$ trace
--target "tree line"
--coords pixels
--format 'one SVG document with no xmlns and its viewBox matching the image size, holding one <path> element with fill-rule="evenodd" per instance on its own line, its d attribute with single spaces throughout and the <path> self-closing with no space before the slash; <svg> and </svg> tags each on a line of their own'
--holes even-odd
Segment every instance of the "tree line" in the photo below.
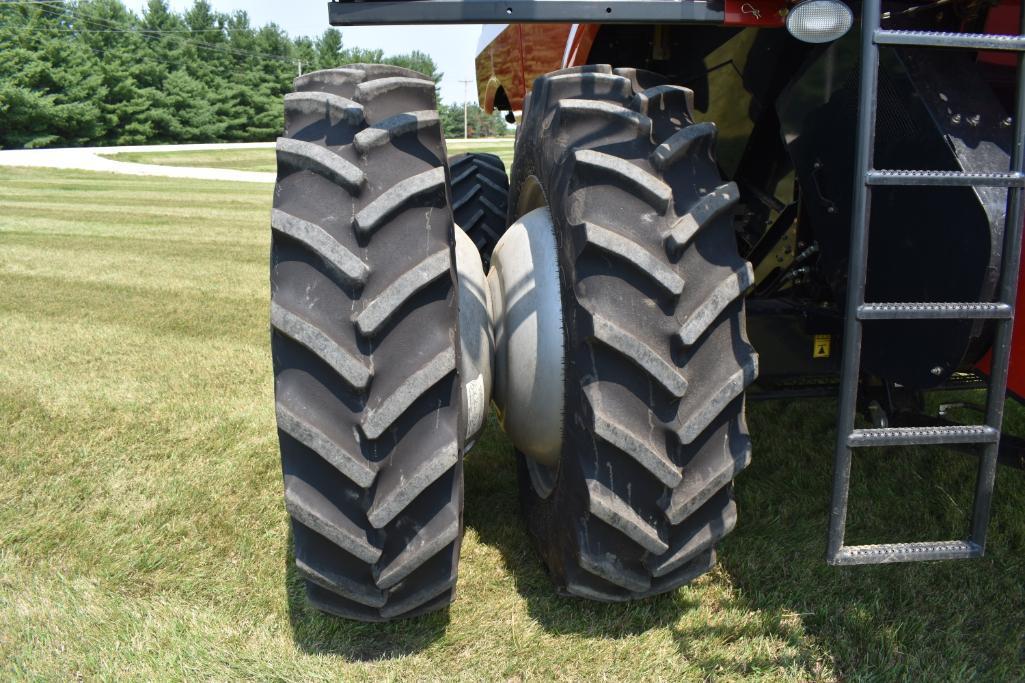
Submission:
<svg viewBox="0 0 1025 683">
<path fill-rule="evenodd" d="M 345 47 L 338 29 L 327 29 L 319 38 L 291 37 L 275 24 L 253 27 L 244 10 L 228 14 L 214 11 L 206 0 L 197 0 L 190 9 L 176 14 L 164 0 L 150 0 L 140 17 L 116 0 L 0 0 L 0 148 L 63 146 L 262 141 L 273 140 L 282 130 L 283 98 L 298 73 L 360 62 L 389 63 L 418 71 L 439 82 L 441 75 L 432 59 L 422 52 L 385 56 L 382 51 Z M 441 109 L 447 135 L 462 137 L 462 105 L 458 105 L 458 126 L 444 105 Z M 493 131 L 504 127 L 497 115 L 489 117 L 478 110 L 477 117 L 492 122 L 477 125 L 478 136 L 500 134 Z"/>
<path fill-rule="evenodd" d="M 508 127 L 500 114 L 496 111 L 489 115 L 476 104 L 472 104 L 465 110 L 467 122 L 466 131 L 471 138 L 494 137 L 501 137 L 514 134 L 512 130 Z M 446 138 L 462 138 L 464 134 L 464 108 L 462 104 L 456 103 L 446 103 L 439 106 L 439 113 L 444 133 Z"/>
</svg>

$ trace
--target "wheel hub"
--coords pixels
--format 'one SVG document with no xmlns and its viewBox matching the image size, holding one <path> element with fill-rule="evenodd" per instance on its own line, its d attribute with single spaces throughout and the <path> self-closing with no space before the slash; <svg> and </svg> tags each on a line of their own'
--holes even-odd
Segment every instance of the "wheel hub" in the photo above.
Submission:
<svg viewBox="0 0 1025 683">
<path fill-rule="evenodd" d="M 528 212 L 509 228 L 495 247 L 487 280 L 492 302 L 495 339 L 494 398 L 503 428 L 519 451 L 541 465 L 551 468 L 557 467 L 562 447 L 564 400 L 564 336 L 557 247 L 553 224 L 547 206 Z"/>
</svg>

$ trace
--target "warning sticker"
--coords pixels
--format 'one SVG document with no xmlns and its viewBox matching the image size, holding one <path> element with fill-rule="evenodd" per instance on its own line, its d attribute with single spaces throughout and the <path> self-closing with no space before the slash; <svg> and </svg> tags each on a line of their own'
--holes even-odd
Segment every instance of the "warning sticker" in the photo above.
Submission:
<svg viewBox="0 0 1025 683">
<path fill-rule="evenodd" d="M 825 334 L 815 335 L 813 342 L 813 358 L 828 358 L 831 354 L 831 335 Z"/>
</svg>

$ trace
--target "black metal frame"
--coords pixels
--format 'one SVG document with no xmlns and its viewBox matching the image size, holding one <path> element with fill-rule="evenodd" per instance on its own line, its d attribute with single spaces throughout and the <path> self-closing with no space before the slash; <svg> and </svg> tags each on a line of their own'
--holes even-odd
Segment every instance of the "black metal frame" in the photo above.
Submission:
<svg viewBox="0 0 1025 683">
<path fill-rule="evenodd" d="M 864 0 L 862 10 L 861 69 L 854 194 L 838 423 L 827 555 L 829 564 L 844 565 L 978 557 L 983 554 L 995 480 L 1008 375 L 1014 306 L 1019 274 L 1025 178 L 1025 10 L 1023 5 L 1019 36 L 1000 37 L 988 35 L 884 30 L 880 28 L 881 0 Z M 1013 147 L 1010 172 L 975 174 L 873 169 L 880 44 L 913 46 L 1018 51 L 1018 65 Z M 1000 186 L 1009 188 L 998 302 L 936 303 L 865 303 L 871 187 L 880 185 Z M 858 398 L 863 320 L 922 319 L 995 319 L 996 331 L 987 399 L 985 424 L 854 429 Z M 966 540 L 845 546 L 844 539 L 853 448 L 870 446 L 964 444 L 983 444 L 979 467 L 969 534 Z"/>
<path fill-rule="evenodd" d="M 697 23 L 723 24 L 725 16 L 722 2 L 714 0 L 606 0 L 599 2 L 577 0 L 344 0 L 328 3 L 330 25 L 458 24 L 463 23 L 505 24 L 510 23 L 614 23 L 620 24 Z"/>
</svg>

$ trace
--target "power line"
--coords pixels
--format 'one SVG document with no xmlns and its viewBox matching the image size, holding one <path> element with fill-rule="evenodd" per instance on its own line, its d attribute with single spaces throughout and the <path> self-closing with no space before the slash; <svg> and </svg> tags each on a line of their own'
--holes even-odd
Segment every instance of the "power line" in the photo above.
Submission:
<svg viewBox="0 0 1025 683">
<path fill-rule="evenodd" d="M 467 116 L 468 108 L 468 99 L 467 88 L 469 83 L 474 82 L 470 80 L 460 80 L 459 82 L 464 83 L 464 118 L 464 140 L 468 140 L 468 120 Z"/>
<path fill-rule="evenodd" d="M 66 28 L 67 32 L 124 33 L 134 33 L 146 38 L 157 38 L 162 32 L 158 29 L 126 29 L 118 26 L 111 21 L 100 18 L 86 18 L 74 13 L 69 6 L 62 3 L 44 0 L 37 0 L 32 4 L 51 5 L 40 7 L 41 11 L 55 18 L 63 19 L 66 12 L 71 18 L 84 23 L 104 27 L 100 29 L 86 29 L 75 27 L 24 27 L 30 31 L 39 28 Z M 275 60 L 290 63 L 296 60 L 292 58 L 266 53 L 254 52 L 226 46 L 218 46 L 191 40 L 175 35 L 175 37 L 187 44 L 203 49 L 239 56 L 247 56 Z M 61 12 L 56 11 L 53 5 L 61 6 Z M 26 2 L 30 0 L 13 0 L 13 2 Z"/>
<path fill-rule="evenodd" d="M 32 31 L 73 32 L 106 33 L 132 33 L 162 35 L 166 34 L 176 36 L 185 33 L 193 33 L 193 31 L 187 30 L 138 29 L 84 29 L 73 26 L 57 27 L 37 27 L 23 26 L 22 28 Z M 244 31 L 247 29 L 233 29 L 233 31 Z M 208 31 L 207 29 L 200 29 L 195 32 L 204 31 Z M 216 31 L 218 29 L 209 29 L 209 31 Z M 81 21 L 89 21 L 85 19 L 78 19 Z"/>
<path fill-rule="evenodd" d="M 193 33 L 208 32 L 221 33 L 244 32 L 250 31 L 257 32 L 266 27 L 235 28 L 225 26 L 216 28 L 201 28 L 193 29 L 189 28 L 179 29 L 140 29 L 148 32 L 161 33 Z M 51 9 L 58 9 L 66 10 L 70 13 L 72 9 L 72 5 L 61 0 L 0 0 L 0 7 L 11 5 L 17 6 L 26 5 L 24 6 L 40 5 L 47 6 Z M 137 16 L 132 12 L 133 17 Z"/>
<path fill-rule="evenodd" d="M 227 28 L 219 29 L 141 29 L 95 29 L 90 32 L 128 33 L 141 33 L 164 34 L 174 35 L 177 34 L 188 34 L 206 32 L 226 33 L 245 32 L 257 32 L 253 29 L 231 29 Z M 33 30 L 45 30 L 58 31 L 63 30 L 67 31 L 80 29 L 56 27 L 38 27 Z"/>
</svg>

